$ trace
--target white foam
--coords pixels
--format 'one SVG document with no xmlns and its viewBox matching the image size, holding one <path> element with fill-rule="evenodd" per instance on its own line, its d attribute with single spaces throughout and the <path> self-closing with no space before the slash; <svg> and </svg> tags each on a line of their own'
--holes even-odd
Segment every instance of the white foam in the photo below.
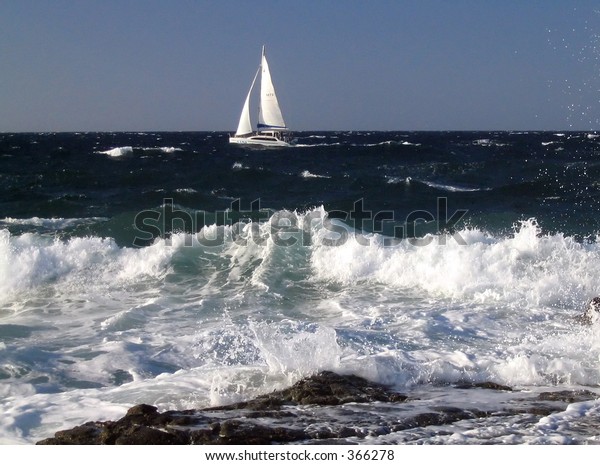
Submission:
<svg viewBox="0 0 600 465">
<path fill-rule="evenodd" d="M 178 151 L 182 151 L 182 149 L 181 148 L 173 147 L 161 147 L 158 149 L 165 153 L 173 153 Z"/>
<path fill-rule="evenodd" d="M 117 147 L 112 149 L 96 152 L 101 154 L 105 154 L 112 157 L 119 157 L 133 152 L 133 147 L 131 146 L 124 146 L 122 147 Z"/>
<path fill-rule="evenodd" d="M 142 147 L 141 150 L 146 151 L 160 151 L 164 153 L 168 153 L 168 154 L 183 150 L 183 149 L 175 147 L 168 147 L 164 146 L 166 147 Z"/>
<path fill-rule="evenodd" d="M 306 144 L 295 144 L 294 147 L 297 148 L 301 148 L 320 147 L 328 147 L 339 146 L 343 145 L 343 144 L 339 142 L 335 142 L 333 143 L 326 143 Z M 331 137 L 332 139 L 336 137 Z"/>
<path fill-rule="evenodd" d="M 136 279 L 144 275 L 156 276 L 164 271 L 164 266 L 175 251 L 176 247 L 167 246 L 165 241 L 159 241 L 153 246 L 141 249 L 119 248 L 113 240 L 94 237 L 82 238 L 77 237 L 64 241 L 35 235 L 29 233 L 18 236 L 11 236 L 7 230 L 0 230 L 0 273 L 4 277 L 0 282 L 1 299 L 7 299 L 24 291 L 34 291 L 50 286 L 59 286 L 69 292 L 76 291 L 84 291 L 90 287 L 104 286 Z"/>
<path fill-rule="evenodd" d="M 411 177 L 387 177 L 386 175 L 387 179 L 387 183 L 390 184 L 395 184 L 404 183 L 408 185 L 411 183 L 412 179 Z"/>
<path fill-rule="evenodd" d="M 460 186 L 449 185 L 437 183 L 429 181 L 421 181 L 425 184 L 431 187 L 438 189 L 445 190 L 451 192 L 473 192 L 478 191 L 491 190 L 491 188 L 479 188 Z"/>
<path fill-rule="evenodd" d="M 451 237 L 428 235 L 420 241 L 428 246 L 416 246 L 405 240 L 394 247 L 385 247 L 383 236 L 375 235 L 368 237 L 371 246 L 365 246 L 352 239 L 337 247 L 316 247 L 312 259 L 315 275 L 323 279 L 339 281 L 348 284 L 367 280 L 402 288 L 418 288 L 435 295 L 457 298 L 468 298 L 478 301 L 501 300 L 507 302 L 535 305 L 557 303 L 567 299 L 580 300 L 600 293 L 600 285 L 596 281 L 600 276 L 599 248 L 597 244 L 578 243 L 574 239 L 560 235 L 543 235 L 534 220 L 521 223 L 511 237 L 495 237 L 477 229 L 463 229 L 457 233 L 466 244 L 462 245 Z"/>
<path fill-rule="evenodd" d="M 495 141 L 491 139 L 485 138 L 481 139 L 478 139 L 472 142 L 473 145 L 476 145 L 486 147 L 493 146 L 500 147 L 508 145 L 508 144 Z"/>
<path fill-rule="evenodd" d="M 301 177 L 306 178 L 323 178 L 330 179 L 331 177 L 332 176 L 320 175 L 314 174 L 308 171 L 309 170 L 304 170 L 300 175 Z"/>
<path fill-rule="evenodd" d="M 13 225 L 21 225 L 41 227 L 41 228 L 58 230 L 70 228 L 76 225 L 95 223 L 103 221 L 107 221 L 107 218 L 100 217 L 78 218 L 44 218 L 34 217 L 21 219 L 17 218 L 5 217 L 7 218 L 0 219 L 0 224 Z"/>
<path fill-rule="evenodd" d="M 232 166 L 232 170 L 236 171 L 245 169 L 249 169 L 249 167 L 240 162 L 234 162 L 234 164 Z"/>
<path fill-rule="evenodd" d="M 597 423 L 592 419 L 600 417 L 600 400 L 571 403 L 565 410 L 542 418 L 536 425 L 539 430 L 545 435 L 559 434 L 564 430 L 568 429 L 570 424 L 574 423 L 585 417 L 589 417 L 592 424 Z"/>
<path fill-rule="evenodd" d="M 113 240 L 89 237 L 60 241 L 33 234 L 12 235 L 0 230 L 0 294 L 3 300 L 2 323 L 27 325 L 36 337 L 6 340 L 0 348 L 0 368 L 15 374 L 3 381 L 0 393 L 0 435 L 10 442 L 29 443 L 90 420 L 119 418 L 133 403 L 154 403 L 161 409 L 204 407 L 246 399 L 289 385 L 302 377 L 324 369 L 356 374 L 403 389 L 417 385 L 489 380 L 513 386 L 600 385 L 600 325 L 583 326 L 573 323 L 582 303 L 600 292 L 600 248 L 596 242 L 582 243 L 560 234 L 543 234 L 534 219 L 518 224 L 510 235 L 495 235 L 472 227 L 458 231 L 465 244 L 444 236 L 425 236 L 430 245 L 416 246 L 405 240 L 389 247 L 381 234 L 364 235 L 367 246 L 356 241 L 347 225 L 348 239 L 332 247 L 324 239 L 335 239 L 344 224 L 328 218 L 323 207 L 306 212 L 277 212 L 269 223 L 204 227 L 201 233 L 210 238 L 224 237 L 223 243 L 210 247 L 202 244 L 199 235 L 174 234 L 142 249 L 118 247 Z M 540 431 L 565 423 L 569 418 L 557 416 L 539 425 Z M 296 225 L 298 233 L 283 232 L 272 226 Z M 31 380 L 48 377 L 39 389 Z M 582 405 L 580 412 L 594 411 L 595 407 Z"/>
</svg>

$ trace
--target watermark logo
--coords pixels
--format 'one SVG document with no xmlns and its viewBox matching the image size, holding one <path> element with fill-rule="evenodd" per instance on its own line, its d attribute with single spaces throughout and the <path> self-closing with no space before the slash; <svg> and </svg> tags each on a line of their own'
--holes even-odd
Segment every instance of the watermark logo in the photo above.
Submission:
<svg viewBox="0 0 600 465">
<path fill-rule="evenodd" d="M 234 200 L 228 209 L 211 213 L 200 211 L 191 212 L 180 208 L 176 208 L 172 198 L 165 198 L 161 210 L 145 210 L 138 213 L 133 221 L 136 234 L 133 245 L 139 247 L 147 245 L 158 237 L 165 239 L 170 246 L 172 233 L 184 232 L 184 246 L 192 247 L 195 242 L 204 247 L 220 247 L 230 240 L 244 246 L 250 241 L 258 245 L 266 245 L 267 240 L 280 247 L 310 246 L 316 243 L 331 247 L 340 246 L 353 239 L 360 245 L 369 246 L 373 243 L 373 234 L 379 234 L 383 239 L 380 243 L 385 247 L 393 247 L 406 240 L 413 246 L 426 246 L 433 243 L 445 245 L 450 238 L 461 245 L 467 244 L 456 229 L 469 210 L 457 209 L 449 216 L 447 197 L 437 197 L 435 211 L 421 210 L 412 211 L 402 219 L 397 218 L 393 210 L 373 211 L 365 208 L 364 199 L 356 200 L 349 211 L 337 210 L 328 211 L 314 210 L 301 214 L 285 210 L 273 211 L 261 208 L 260 198 L 251 202 L 248 209 L 242 209 L 241 199 Z M 419 233 L 427 225 L 428 234 Z"/>
</svg>

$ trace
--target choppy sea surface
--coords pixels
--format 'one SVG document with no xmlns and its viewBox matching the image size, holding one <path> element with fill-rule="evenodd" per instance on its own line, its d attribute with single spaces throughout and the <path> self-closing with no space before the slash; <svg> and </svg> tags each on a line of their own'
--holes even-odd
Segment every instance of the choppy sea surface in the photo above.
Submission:
<svg viewBox="0 0 600 465">
<path fill-rule="evenodd" d="M 421 398 L 420 406 L 473 402 L 500 410 L 516 394 L 480 391 L 458 400 L 451 389 L 455 383 L 492 381 L 525 392 L 583 389 L 600 392 L 600 324 L 583 325 L 576 321 L 590 299 L 600 294 L 600 134 L 578 132 L 351 132 L 297 133 L 298 145 L 290 149 L 250 150 L 228 145 L 226 133 L 80 133 L 0 134 L 0 442 L 29 444 L 86 421 L 118 419 L 135 403 L 155 404 L 161 409 L 200 408 L 240 401 L 287 386 L 322 369 L 359 375 Z M 589 425 L 600 420 L 600 401 L 586 401 L 532 422 L 503 417 L 461 421 L 444 429 L 422 428 L 362 442 L 409 443 L 600 443 L 600 436 Z"/>
</svg>

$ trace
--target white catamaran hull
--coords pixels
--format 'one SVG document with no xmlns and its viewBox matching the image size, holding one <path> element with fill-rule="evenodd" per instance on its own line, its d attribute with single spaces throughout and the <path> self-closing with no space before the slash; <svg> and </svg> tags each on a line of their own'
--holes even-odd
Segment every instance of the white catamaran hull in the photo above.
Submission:
<svg viewBox="0 0 600 465">
<path fill-rule="evenodd" d="M 284 141 L 260 141 L 254 140 L 251 138 L 230 137 L 228 141 L 232 144 L 247 145 L 267 147 L 288 147 L 291 145 Z"/>
<path fill-rule="evenodd" d="M 257 135 L 245 137 L 233 136 L 228 137 L 231 144 L 250 145 L 254 146 L 273 147 L 288 147 L 292 145 L 288 142 L 280 139 L 268 137 Z"/>
</svg>

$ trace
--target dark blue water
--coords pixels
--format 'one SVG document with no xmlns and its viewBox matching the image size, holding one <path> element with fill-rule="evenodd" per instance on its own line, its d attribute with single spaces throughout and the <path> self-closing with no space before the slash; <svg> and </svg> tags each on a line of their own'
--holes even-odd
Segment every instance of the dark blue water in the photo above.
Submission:
<svg viewBox="0 0 600 465">
<path fill-rule="evenodd" d="M 456 210 L 469 210 L 460 222 L 493 231 L 509 230 L 516 221 L 534 217 L 545 232 L 557 232 L 584 237 L 595 234 L 600 228 L 598 214 L 600 187 L 599 139 L 588 133 L 354 132 L 299 134 L 298 147 L 282 150 L 250 150 L 229 146 L 226 133 L 104 133 L 0 134 L 0 218 L 74 218 L 103 217 L 111 220 L 88 229 L 78 224 L 79 230 L 68 233 L 112 236 L 123 246 L 132 240 L 130 227 L 136 214 L 147 209 L 160 209 L 166 200 L 171 198 L 175 209 L 210 212 L 230 209 L 237 198 L 240 210 L 251 210 L 253 201 L 260 200 L 260 209 L 302 211 L 322 205 L 328 211 L 351 212 L 358 200 L 365 210 L 392 216 L 395 223 L 418 218 L 417 224 L 426 222 L 428 214 L 408 216 L 415 211 L 426 211 L 437 218 L 438 197 L 447 198 L 448 217 Z M 100 152 L 123 147 L 132 147 L 119 157 Z M 355 225 L 367 230 L 379 227 L 366 220 Z"/>
</svg>

